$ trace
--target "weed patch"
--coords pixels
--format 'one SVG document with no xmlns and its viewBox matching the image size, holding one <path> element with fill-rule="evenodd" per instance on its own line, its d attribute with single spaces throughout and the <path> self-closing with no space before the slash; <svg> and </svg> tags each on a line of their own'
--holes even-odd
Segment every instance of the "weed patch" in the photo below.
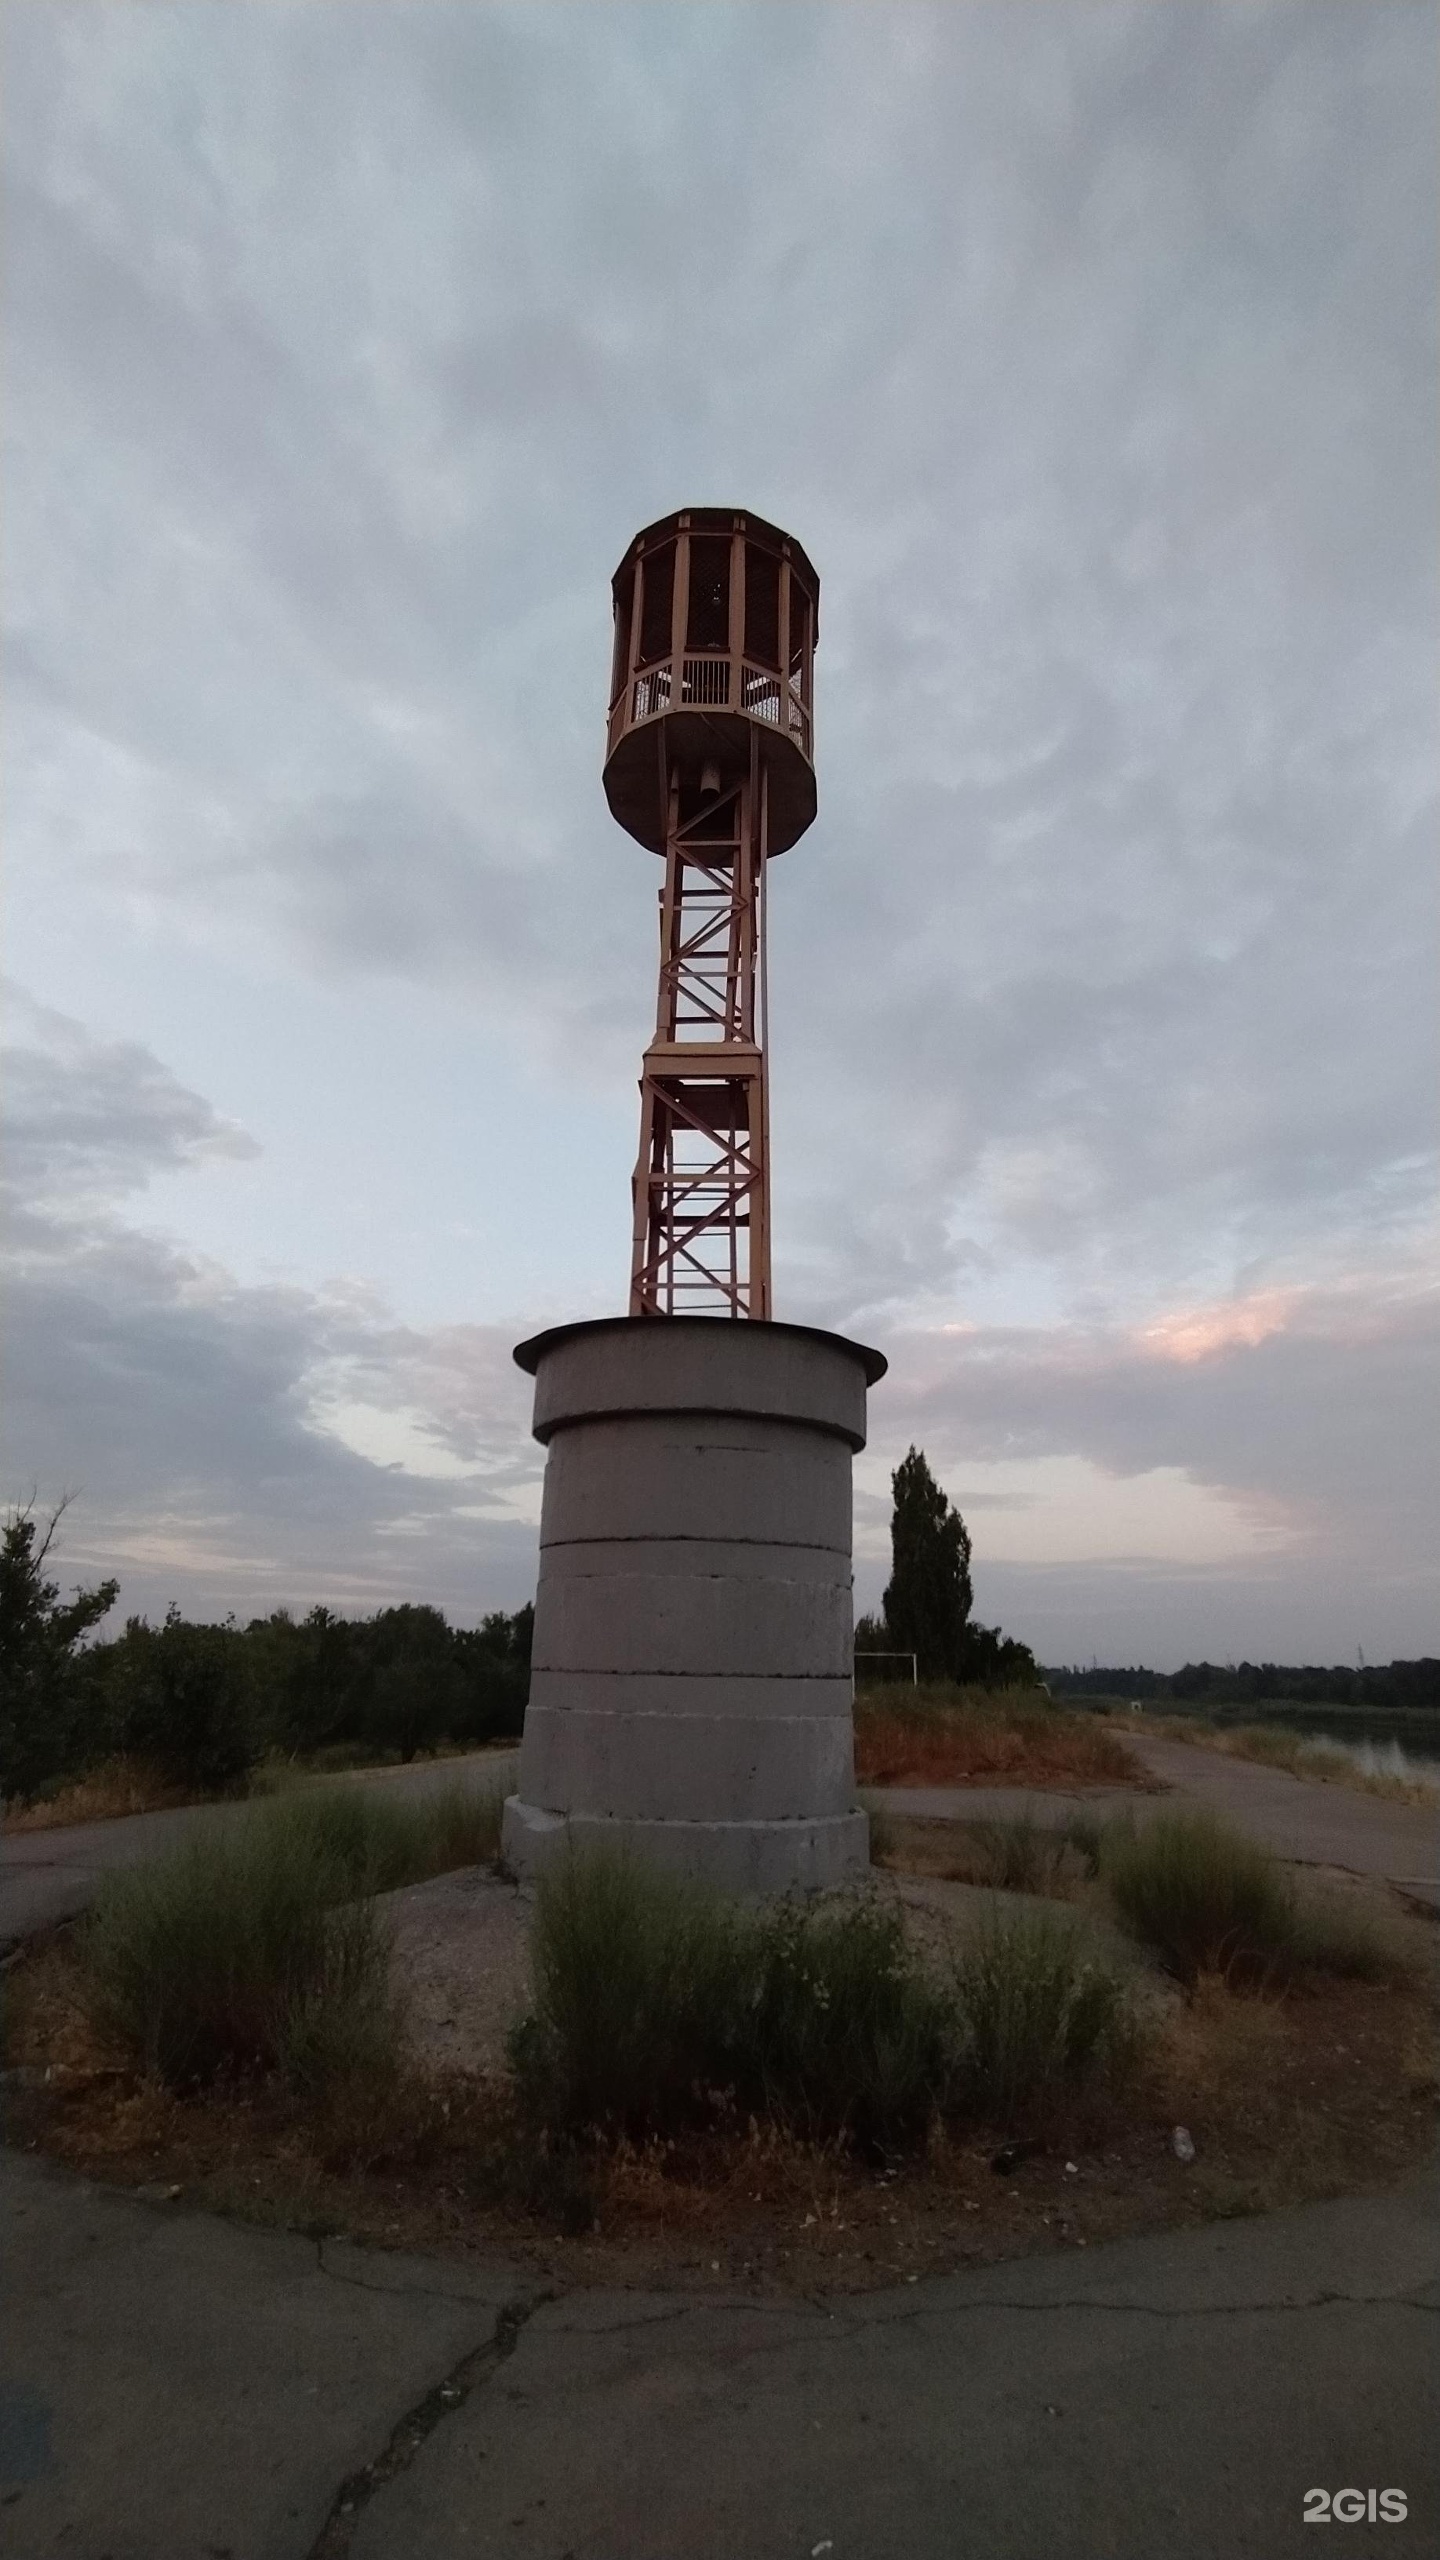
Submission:
<svg viewBox="0 0 1440 2560">
<path fill-rule="evenodd" d="M 1293 1885 L 1271 1854 L 1213 1815 L 1198 1811 L 1162 1814 L 1140 1828 L 1107 1826 L 1098 1843 L 1098 1869 L 1124 1925 L 1156 1954 L 1165 1969 L 1189 1987 L 1205 1974 L 1219 1975 L 1234 1987 L 1279 1986 L 1310 1973 L 1364 1981 L 1401 1982 L 1413 1969 L 1413 1959 L 1400 1933 L 1368 1907 L 1331 1892 Z"/>
<path fill-rule="evenodd" d="M 1072 1847 L 1065 1833 L 1037 1823 L 1031 1816 L 1023 1815 L 1010 1819 L 969 1825 L 976 1861 L 976 1880 L 1005 1891 L 1042 1896 L 1056 1893 L 1065 1884 L 1072 1863 L 1066 1852 Z"/>
<path fill-rule="evenodd" d="M 955 1950 L 954 1977 L 961 2033 L 952 2099 L 962 2112 L 1007 2131 L 1043 2129 L 1081 2096 L 1117 2095 L 1135 2068 L 1141 2042 L 1126 1983 L 1094 1951 L 1083 1928 L 1064 1914 L 1022 1908 L 988 1917 L 976 1924 Z"/>
<path fill-rule="evenodd" d="M 1152 1782 L 1120 1736 L 1105 1720 L 1060 1709 L 1023 1691 L 982 1692 L 924 1686 L 905 1693 L 863 1691 L 857 1696 L 855 1714 L 857 1779 L 864 1786 L 998 1784 L 1066 1787 L 1087 1784 L 1149 1788 Z"/>
<path fill-rule="evenodd" d="M 870 2143 L 912 2137 L 942 2093 L 946 2063 L 946 2006 L 906 1947 L 900 1915 L 866 1901 L 816 1910 L 790 1904 L 755 1912 L 624 1859 L 596 1853 L 569 1857 L 540 1882 L 532 1937 L 534 2008 L 511 2034 L 511 2061 L 524 2099 L 537 2123 L 560 2135 L 596 2130 L 643 2140 L 692 2124 L 751 2114 L 792 2124 L 813 2135 L 852 2134 Z"/>
<path fill-rule="evenodd" d="M 499 1800 L 455 1788 L 418 1805 L 387 1804 L 348 1790 L 290 1796 L 223 1825 L 205 1821 L 167 1857 L 107 1878 L 80 1939 L 82 1984 L 92 2018 L 143 2071 L 174 2087 L 230 2075 L 276 2071 L 313 2090 L 348 2073 L 378 2076 L 394 2065 L 400 2022 L 388 1981 L 392 1933 L 372 1899 L 379 1892 L 493 1853 L 498 1840 Z"/>
<path fill-rule="evenodd" d="M 766 2122 L 807 2141 L 845 2140 L 869 2157 L 914 2147 L 940 2117 L 1008 2125 L 1049 2119 L 1080 2096 L 1119 2086 L 1138 2040 L 1128 1988 L 1066 1913 L 1026 1912 L 976 1924 L 956 1944 L 950 1975 L 927 1967 L 906 1942 L 901 1909 L 872 1900 L 745 1911 L 620 1860 L 593 1855 L 569 1859 L 541 1882 L 532 1943 L 536 2004 L 511 2037 L 511 2060 L 531 2118 L 553 2138 L 599 2132 L 641 2143 L 701 2125 Z"/>
<path fill-rule="evenodd" d="M 1202 1810 L 1161 1814 L 1139 1829 L 1104 1834 L 1100 1846 L 1100 1872 L 1124 1926 L 1155 1953 L 1166 1970 L 1188 1987 L 1207 1972 L 1237 1983 L 1271 1980 L 1289 1962 L 1294 1938 L 1294 1898 L 1271 1855 L 1220 1820 Z"/>
<path fill-rule="evenodd" d="M 6 1834 L 23 1834 L 67 1826 L 127 1817 L 138 1813 L 184 1805 L 188 1792 L 151 1763 L 119 1754 L 87 1773 L 23 1804 L 6 1808 L 3 1827 Z"/>
</svg>

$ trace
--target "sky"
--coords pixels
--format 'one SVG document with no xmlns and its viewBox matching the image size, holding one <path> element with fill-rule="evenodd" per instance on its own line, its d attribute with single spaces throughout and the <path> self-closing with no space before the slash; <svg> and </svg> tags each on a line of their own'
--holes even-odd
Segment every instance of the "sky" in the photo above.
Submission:
<svg viewBox="0 0 1440 2560">
<path fill-rule="evenodd" d="M 13 0 L 5 14 L 6 1236 L 3 1499 L 71 1500 L 56 1551 L 61 1582 L 120 1576 L 120 1614 L 432 1601 L 463 1622 L 533 1594 L 541 1464 L 512 1344 L 546 1324 L 625 1311 L 639 1056 L 653 1016 L 658 865 L 609 820 L 600 788 L 613 569 L 637 528 L 684 504 L 747 506 L 794 532 L 821 573 L 816 826 L 774 869 L 770 969 L 776 1315 L 874 1342 L 890 1360 L 856 1472 L 856 1604 L 874 1607 L 887 1574 L 890 1470 L 917 1443 L 971 1527 L 978 1612 L 1054 1661 L 1373 1660 L 1437 1650 L 1434 1166 L 1436 13 L 1409 0 L 1135 0 L 461 5 Z"/>
</svg>

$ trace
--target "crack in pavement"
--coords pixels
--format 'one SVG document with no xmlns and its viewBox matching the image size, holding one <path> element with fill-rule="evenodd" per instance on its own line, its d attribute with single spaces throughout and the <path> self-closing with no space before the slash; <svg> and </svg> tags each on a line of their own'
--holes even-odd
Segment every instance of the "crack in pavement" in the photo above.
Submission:
<svg viewBox="0 0 1440 2560">
<path fill-rule="evenodd" d="M 305 2560 L 348 2560 L 362 2516 L 376 2495 L 410 2468 L 430 2436 L 445 2418 L 454 2415 L 514 2352 L 527 2325 L 544 2306 L 568 2297 L 551 2287 L 530 2296 L 517 2296 L 498 2309 L 491 2332 L 471 2349 L 397 2422 L 380 2454 L 343 2479 Z M 838 2320 L 852 2341 L 862 2330 L 1012 2311 L 1043 2315 L 1072 2310 L 1162 2320 L 1232 2319 L 1280 2313 L 1304 2314 L 1336 2305 L 1402 2307 L 1435 2314 L 1440 2302 L 1408 2292 L 1361 2294 L 1328 2288 L 1308 2297 L 1188 2307 L 1082 2296 L 1039 2301 L 1003 2297 L 932 2307 L 923 2304 L 849 2317 L 826 2305 L 814 2305 L 830 2323 Z M 790 2310 L 795 2307 L 731 2301 L 693 2301 L 572 2334 L 607 2335 L 666 2326 L 692 2312 Z M 751 2346 L 748 2355 L 760 2358 L 793 2350 L 799 2342 L 792 2338 Z M 322 2263 L 322 2273 L 370 2291 L 394 2290 L 366 2285 L 363 2279 L 337 2275 Z"/>
<path fill-rule="evenodd" d="M 1044 2300 L 1017 2300 L 993 2295 L 972 2303 L 931 2307 L 921 2304 L 889 2314 L 874 2314 L 874 2325 L 904 2325 L 924 2319 L 967 2317 L 993 2310 L 1024 2312 L 1084 2311 L 1176 2321 L 1241 2318 L 1286 2313 L 1305 2313 L 1339 2304 L 1356 2307 L 1406 2307 L 1418 2310 L 1440 2310 L 1440 2303 L 1403 2292 L 1369 2295 L 1326 2289 L 1311 2296 L 1191 2306 L 1105 2299 L 1090 2296 Z"/>
<path fill-rule="evenodd" d="M 805 2296 L 790 2304 L 733 2298 L 714 2300 L 692 2297 L 672 2311 L 604 2321 L 557 2321 L 549 2334 L 577 2337 L 612 2337 L 672 2323 L 693 2313 L 708 2319 L 720 2314 L 794 2316 L 802 2305 L 839 2327 L 842 2338 L 853 2340 L 869 2329 L 980 2317 L 993 2312 L 1028 2313 L 1041 2316 L 1057 2312 L 1083 2312 L 1177 2322 L 1308 2313 L 1337 2305 L 1352 2307 L 1400 2307 L 1433 2314 L 1440 2311 L 1440 2300 L 1407 2291 L 1369 2295 L 1328 2288 L 1309 2296 L 1190 2306 L 1087 2296 L 1044 2300 L 989 2296 L 971 2302 L 933 2305 L 921 2301 L 889 2310 L 852 2311 Z M 760 2357 L 786 2353 L 800 2342 L 793 2337 L 755 2342 L 746 2352 Z"/>
<path fill-rule="evenodd" d="M 343 2272 L 328 2262 L 326 2257 L 327 2237 L 321 2234 L 315 2241 L 318 2271 L 329 2280 L 375 2294 L 398 2299 L 415 2298 L 473 2305 L 481 2311 L 489 2307 L 483 2297 L 470 2292 L 453 2291 L 438 2283 L 373 2283 L 360 2274 Z"/>
<path fill-rule="evenodd" d="M 490 2334 L 468 2353 L 398 2421 L 381 2453 L 343 2480 L 336 2492 L 324 2523 L 307 2556 L 307 2560 L 347 2560 L 363 2513 L 376 2494 L 410 2467 L 424 2443 L 443 2420 L 462 2408 L 475 2389 L 509 2358 L 530 2318 L 547 2302 L 557 2298 L 552 2290 L 529 2297 L 517 2297 L 500 2308 Z"/>
</svg>

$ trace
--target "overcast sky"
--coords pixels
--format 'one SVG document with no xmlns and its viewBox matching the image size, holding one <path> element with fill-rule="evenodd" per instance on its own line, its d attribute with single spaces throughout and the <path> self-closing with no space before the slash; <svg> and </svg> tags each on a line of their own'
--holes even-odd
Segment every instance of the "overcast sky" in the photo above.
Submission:
<svg viewBox="0 0 1440 2560">
<path fill-rule="evenodd" d="M 816 682 L 820 820 L 773 878 L 771 988 L 777 1314 L 873 1340 L 891 1359 L 857 1475 L 857 1596 L 873 1606 L 887 1569 L 888 1471 L 918 1441 L 973 1530 L 978 1609 L 1053 1660 L 1338 1659 L 1436 1651 L 1433 1185 L 1436 13 L 1409 0 L 784 5 L 55 5 L 7 8 L 6 770 L 9 1176 L 5 1494 L 72 1492 L 61 1574 L 119 1573 L 123 1611 L 435 1600 L 462 1620 L 532 1593 L 540 1461 L 511 1344 L 549 1321 L 624 1311 L 639 1054 L 653 1014 L 656 863 L 608 820 L 600 788 L 612 569 L 637 527 L 682 504 L 748 505 L 799 536 L 823 580 Z"/>
</svg>

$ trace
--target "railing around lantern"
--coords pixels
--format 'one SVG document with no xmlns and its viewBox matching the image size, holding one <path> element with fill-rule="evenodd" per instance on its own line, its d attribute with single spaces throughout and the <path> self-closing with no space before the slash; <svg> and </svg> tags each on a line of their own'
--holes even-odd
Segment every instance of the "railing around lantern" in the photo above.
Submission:
<svg viewBox="0 0 1440 2560">
<path fill-rule="evenodd" d="M 781 680 L 778 673 L 743 664 L 742 672 L 741 707 L 752 716 L 778 726 L 781 714 Z"/>
<path fill-rule="evenodd" d="M 799 676 L 785 677 L 775 670 L 743 661 L 738 664 L 719 653 L 681 657 L 677 686 L 675 661 L 668 660 L 645 667 L 634 674 L 610 707 L 607 748 L 612 751 L 629 728 L 676 708 L 695 706 L 738 710 L 778 730 L 785 730 L 809 760 L 812 755 L 812 721 Z"/>
<path fill-rule="evenodd" d="M 682 663 L 681 702 L 720 706 L 729 704 L 731 665 L 727 657 L 685 657 Z"/>
<path fill-rule="evenodd" d="M 632 720 L 637 722 L 668 710 L 670 706 L 672 686 L 670 665 L 666 663 L 646 670 L 636 677 L 633 690 Z"/>
</svg>

